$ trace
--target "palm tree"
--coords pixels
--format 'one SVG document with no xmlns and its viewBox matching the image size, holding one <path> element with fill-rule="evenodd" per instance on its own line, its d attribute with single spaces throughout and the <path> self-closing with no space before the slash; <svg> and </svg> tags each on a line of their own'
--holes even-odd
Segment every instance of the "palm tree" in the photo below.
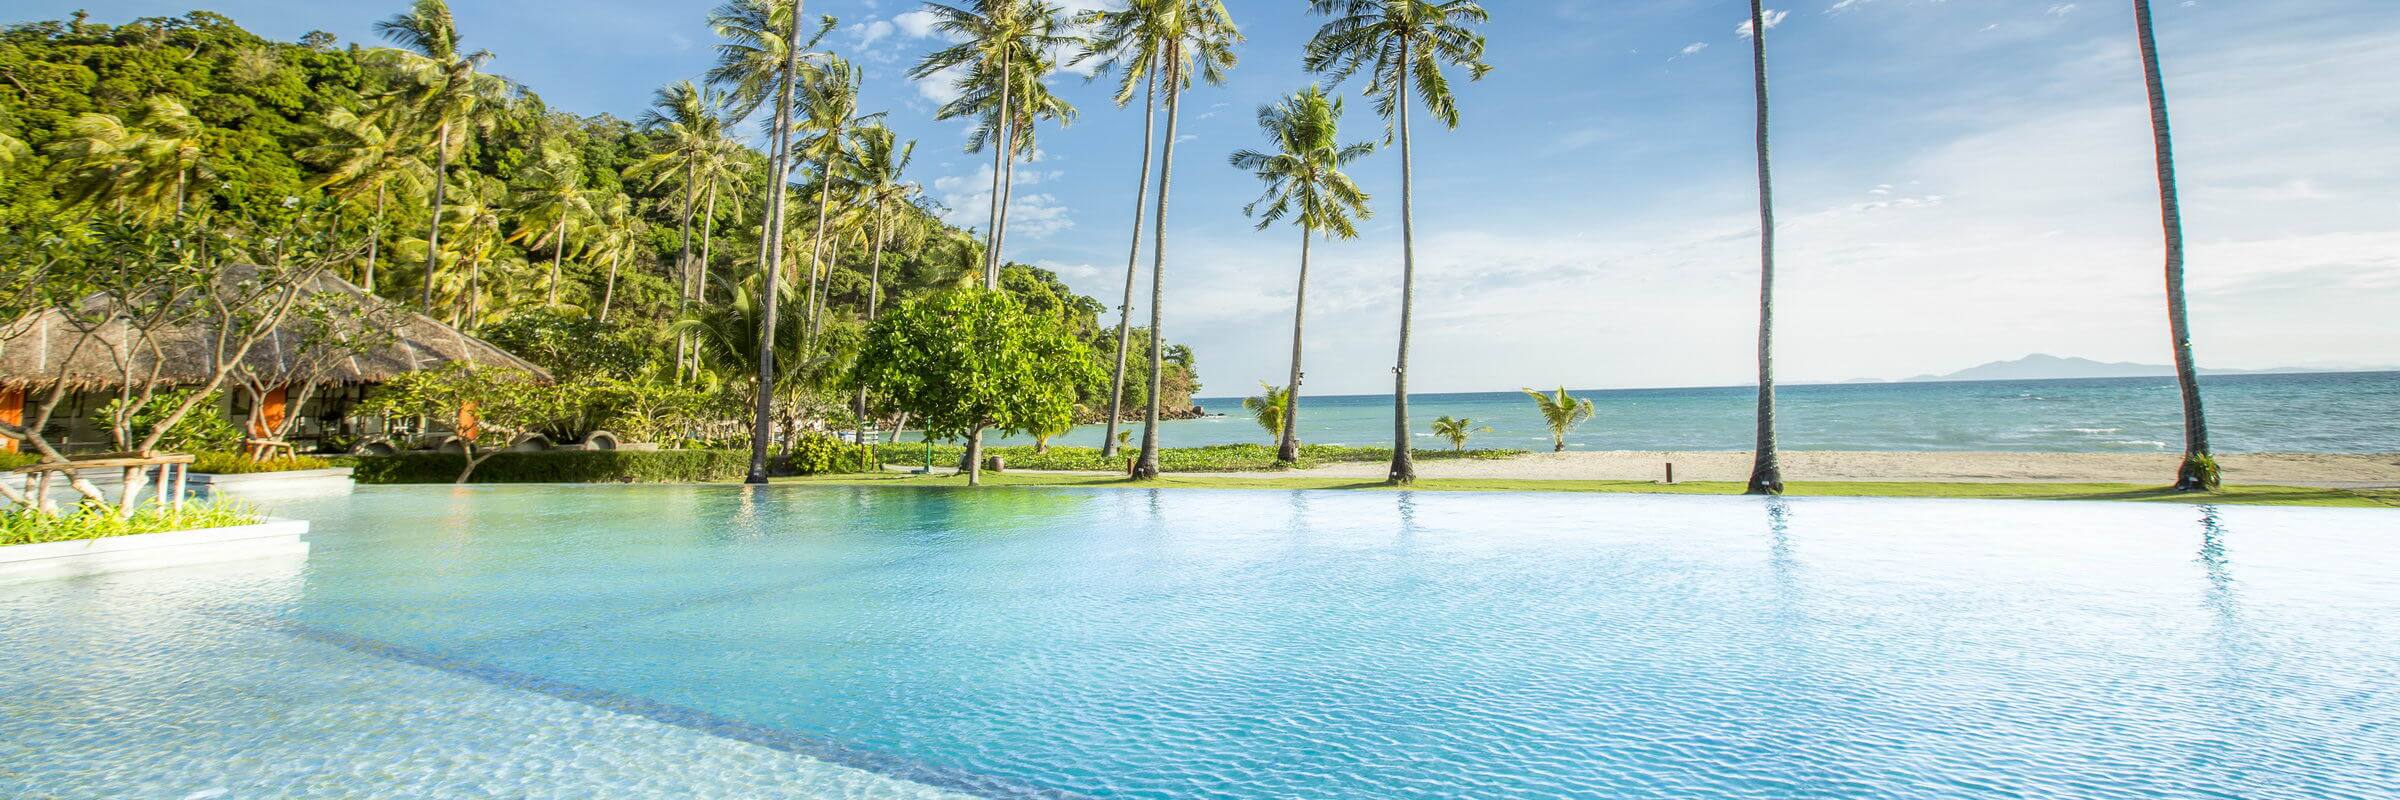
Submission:
<svg viewBox="0 0 2400 800">
<path fill-rule="evenodd" d="M 896 134 L 888 128 L 878 125 L 865 128 L 858 133 L 856 158 L 851 162 L 853 183 L 859 188 L 862 204 L 872 217 L 872 228 L 866 323 L 870 328 L 878 318 L 883 279 L 883 251 L 890 239 L 892 218 L 906 214 L 918 187 L 901 179 L 912 161 L 916 141 L 899 143 Z M 867 391 L 862 385 L 857 392 L 856 412 L 859 418 L 857 443 L 867 442 Z"/>
<path fill-rule="evenodd" d="M 388 193 L 396 184 L 404 197 L 412 197 L 424 190 L 432 173 L 421 157 L 387 124 L 338 107 L 327 112 L 317 125 L 322 142 L 296 153 L 303 161 L 320 165 L 328 171 L 315 185 L 349 199 L 372 190 L 374 198 L 362 287 L 370 295 L 376 291 L 378 259 Z"/>
<path fill-rule="evenodd" d="M 413 125 L 419 135 L 429 136 L 435 159 L 426 250 L 427 256 L 423 306 L 430 312 L 433 306 L 433 288 L 440 270 L 442 213 L 450 159 L 464 148 L 470 135 L 491 129 L 496 123 L 497 111 L 508 103 L 514 87 L 506 78 L 481 72 L 493 55 L 487 50 L 463 51 L 453 18 L 444 0 L 415 0 L 410 11 L 376 24 L 377 32 L 401 47 L 373 50 L 370 59 L 393 70 L 398 82 L 379 113 L 386 126 Z"/>
<path fill-rule="evenodd" d="M 797 0 L 734 0 L 712 12 L 711 25 L 725 42 L 718 44 L 719 64 L 709 72 L 711 81 L 729 87 L 742 118 L 771 99 L 775 111 L 768 129 L 770 152 L 759 259 L 761 279 L 757 342 L 779 342 L 776 326 L 781 294 L 778 285 L 784 238 L 784 207 L 792 161 L 793 102 L 807 51 L 833 26 L 829 18 L 814 38 L 802 42 L 801 10 Z M 767 481 L 767 450 L 772 432 L 775 377 L 774 347 L 766 346 L 756 352 L 757 381 L 752 436 L 752 456 L 746 483 L 762 485 Z"/>
<path fill-rule="evenodd" d="M 640 253 L 647 238 L 649 224 L 633 211 L 631 198 L 621 193 L 612 193 L 596 206 L 591 222 L 591 229 L 586 238 L 587 258 L 606 261 L 609 265 L 601 304 L 597 317 L 599 322 L 606 323 L 610 317 L 619 272 L 626 259 Z"/>
<path fill-rule="evenodd" d="M 1309 0 L 1314 11 L 1332 16 L 1308 44 L 1303 65 L 1311 71 L 1329 73 L 1337 84 L 1364 69 L 1368 77 L 1367 95 L 1375 99 L 1379 114 L 1387 120 L 1387 142 L 1396 140 L 1401 152 L 1403 260 L 1401 310 L 1395 378 L 1395 445 L 1388 481 L 1402 486 L 1415 480 L 1408 412 L 1408 366 L 1414 295 L 1413 168 L 1409 107 L 1412 90 L 1436 120 L 1455 130 L 1460 120 L 1455 100 L 1442 68 L 1445 63 L 1467 69 L 1471 80 L 1479 80 L 1492 69 L 1483 60 L 1486 40 L 1469 26 L 1489 21 L 1487 12 L 1476 0 Z"/>
<path fill-rule="evenodd" d="M 1141 163 L 1133 205 L 1133 221 L 1121 303 L 1110 402 L 1101 456 L 1110 460 L 1118 456 L 1126 369 L 1131 339 L 1130 315 L 1137 275 L 1153 148 L 1158 92 L 1158 38 L 1144 35 L 1150 24 L 1161 16 L 1160 7 L 1174 0 L 1129 0 L 1123 11 L 1090 11 L 1078 16 L 1076 23 L 1090 31 L 1083 58 L 1101 57 L 1091 77 L 1114 72 L 1122 75 L 1113 100 L 1121 108 L 1129 104 L 1139 83 L 1145 99 Z"/>
<path fill-rule="evenodd" d="M 64 135 L 47 147 L 65 200 L 71 205 L 107 205 L 147 222 L 180 217 L 185 209 L 192 181 L 209 175 L 201 139 L 204 127 L 178 100 L 159 95 L 145 100 L 139 112 L 128 120 L 105 114 L 87 113 L 71 119 L 64 127 Z"/>
<path fill-rule="evenodd" d="M 1059 33 L 1064 26 L 1059 8 L 1039 0 L 975 0 L 965 8 L 928 2 L 923 9 L 935 17 L 934 28 L 956 43 L 926 55 L 909 75 L 919 81 L 954 68 L 966 69 L 958 84 L 964 95 L 937 111 L 937 120 L 985 114 L 976 141 L 1009 145 L 993 149 L 991 204 L 985 235 L 985 288 L 997 289 L 1006 191 L 1003 180 L 1013 169 L 1015 146 L 1023 139 L 1015 129 L 1024 114 L 1018 92 L 1035 84 L 1056 65 L 1047 52 L 1077 44 L 1076 38 Z"/>
<path fill-rule="evenodd" d="M 1757 343 L 1758 381 L 1754 462 L 1746 494 L 1775 495 L 1783 493 L 1776 436 L 1776 409 L 1772 354 L 1774 257 L 1774 229 L 1769 152 L 1769 113 L 1765 34 L 1768 28 L 1761 0 L 1752 0 L 1749 32 L 1754 56 L 1755 140 L 1758 181 L 1761 242 L 1761 282 L 1759 334 Z"/>
<path fill-rule="evenodd" d="M 452 325 L 469 331 L 477 327 L 489 311 L 505 311 L 514 308 L 517 285 L 513 273 L 521 260 L 508 245 L 506 230 L 508 191 L 498 181 L 468 175 L 460 177 L 457 201 L 445 209 L 444 220 L 450 228 L 452 250 L 463 270 L 453 285 Z M 488 281 L 484 275 L 487 268 L 493 273 Z"/>
<path fill-rule="evenodd" d="M 2220 475 L 2209 441 L 2193 352 L 2184 289 L 2184 246 L 2167 103 L 2148 0 L 2134 0 L 2138 37 L 2154 136 L 2155 165 L 2159 188 L 2165 247 L 2165 280 L 2170 328 L 2185 427 L 2185 450 L 2174 488 L 2178 491 L 2215 491 L 2220 486 Z"/>
<path fill-rule="evenodd" d="M 1252 414 L 1255 422 L 1271 436 L 1279 436 L 1285 433 L 1291 395 L 1288 387 L 1278 387 L 1261 382 L 1261 395 L 1244 398 L 1243 408 Z"/>
<path fill-rule="evenodd" d="M 1194 72 L 1211 84 L 1221 84 L 1238 59 L 1233 49 L 1243 38 L 1222 0 L 1167 0 L 1149 9 L 1154 16 L 1138 26 L 1144 41 L 1131 45 L 1141 52 L 1154 53 L 1165 94 L 1166 122 L 1160 146 L 1159 189 L 1153 231 L 1149 340 L 1150 380 L 1141 449 L 1132 473 L 1135 479 L 1154 479 L 1159 476 L 1158 449 L 1158 426 L 1161 420 L 1165 353 L 1162 306 L 1164 294 L 1163 281 L 1166 264 L 1166 231 L 1175 147 L 1177 143 L 1181 95 L 1191 84 Z"/>
<path fill-rule="evenodd" d="M 1592 401 L 1587 398 L 1573 398 L 1562 386 L 1557 389 L 1554 395 L 1527 388 L 1521 390 L 1534 399 L 1554 439 L 1554 452 L 1563 452 L 1565 448 L 1564 438 L 1572 429 L 1593 416 L 1595 411 Z"/>
<path fill-rule="evenodd" d="M 0 167 L 12 165 L 20 159 L 30 158 L 30 150 L 22 140 L 4 131 L 0 131 Z M 6 123 L 6 115 L 0 115 L 0 123 Z M 0 176 L 5 176 L 5 170 L 0 170 Z"/>
<path fill-rule="evenodd" d="M 556 307 L 570 229 L 593 216 L 595 202 L 592 193 L 583 187 L 584 169 L 580 160 L 554 142 L 544 148 L 540 163 L 522 172 L 516 191 L 509 197 L 520 226 L 509 240 L 533 249 L 548 247 L 553 251 L 545 304 Z"/>
<path fill-rule="evenodd" d="M 1474 433 L 1492 431 L 1488 426 L 1476 426 L 1472 420 L 1467 418 L 1454 418 L 1447 415 L 1437 418 L 1432 425 L 1432 431 L 1435 435 L 1452 443 L 1455 452 L 1463 452 L 1465 444 Z"/>
<path fill-rule="evenodd" d="M 1273 154 L 1244 149 L 1231 155 L 1232 166 L 1252 172 L 1268 187 L 1263 195 L 1244 209 L 1245 214 L 1259 218 L 1261 231 L 1290 214 L 1303 232 L 1295 305 L 1289 379 L 1286 385 L 1290 398 L 1277 443 L 1279 462 L 1290 463 L 1299 460 L 1296 432 L 1299 387 L 1302 383 L 1302 355 L 1310 245 L 1317 234 L 1346 239 L 1356 238 L 1355 219 L 1371 218 L 1370 199 L 1340 168 L 1373 152 L 1372 143 L 1341 144 L 1338 139 L 1338 125 L 1343 103 L 1324 94 L 1320 87 L 1312 86 L 1278 104 L 1259 109 L 1259 126 L 1276 149 Z"/>
<path fill-rule="evenodd" d="M 805 341 L 812 341 L 819 327 L 817 298 L 833 195 L 840 190 L 840 178 L 854 156 L 852 133 L 884 117 L 884 112 L 858 115 L 860 85 L 863 81 L 863 72 L 843 59 L 828 57 L 803 88 L 800 126 L 813 134 L 798 144 L 802 156 L 816 160 L 818 177 L 816 222 L 810 257 L 808 315 Z"/>
</svg>

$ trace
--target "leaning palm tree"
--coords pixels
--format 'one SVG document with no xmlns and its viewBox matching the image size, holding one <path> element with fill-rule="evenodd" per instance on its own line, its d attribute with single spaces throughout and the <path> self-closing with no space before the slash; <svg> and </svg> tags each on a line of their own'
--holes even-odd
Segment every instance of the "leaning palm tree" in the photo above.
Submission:
<svg viewBox="0 0 2400 800">
<path fill-rule="evenodd" d="M 1131 338 L 1130 316 L 1137 276 L 1154 141 L 1154 127 L 1158 102 L 1158 38 L 1147 34 L 1170 0 L 1129 0 L 1124 10 L 1095 10 L 1077 16 L 1076 23 L 1090 31 L 1081 59 L 1100 58 L 1092 74 L 1093 79 L 1112 72 L 1121 76 L 1113 101 L 1121 108 L 1130 104 L 1138 85 L 1145 99 L 1140 166 L 1133 203 L 1133 220 L 1120 311 L 1110 402 L 1101 456 L 1110 460 L 1118 456 L 1125 379 Z"/>
<path fill-rule="evenodd" d="M 1387 120 L 1387 142 L 1396 141 L 1400 149 L 1403 256 L 1401 310 L 1395 378 L 1395 446 L 1387 481 L 1398 486 L 1415 481 L 1408 410 L 1408 369 L 1414 293 L 1413 165 L 1409 110 L 1412 91 L 1436 119 L 1454 130 L 1460 118 L 1443 64 L 1466 68 L 1471 80 L 1479 80 L 1492 69 L 1483 60 L 1486 40 L 1471 27 L 1489 20 L 1487 11 L 1475 0 L 1309 0 L 1313 10 L 1332 17 L 1308 43 L 1303 65 L 1311 71 L 1329 73 L 1337 84 L 1364 70 L 1368 78 L 1367 95 L 1375 99 L 1379 114 Z"/>
<path fill-rule="evenodd" d="M 1163 323 L 1164 276 L 1166 264 L 1166 229 L 1182 93 L 1191 85 L 1194 74 L 1212 84 L 1221 84 L 1238 59 L 1233 49 L 1243 38 L 1222 0 L 1170 0 L 1156 8 L 1156 16 L 1143 26 L 1143 35 L 1151 40 L 1138 46 L 1156 54 L 1160 83 L 1165 93 L 1166 122 L 1161 142 L 1158 196 L 1153 231 L 1149 340 L 1150 381 L 1141 450 L 1131 474 L 1135 479 L 1155 479 L 1159 474 L 1159 429 L 1165 370 Z"/>
<path fill-rule="evenodd" d="M 1762 0 L 1752 0 L 1748 35 L 1751 40 L 1754 60 L 1755 135 L 1761 241 L 1761 281 L 1759 334 L 1757 342 L 1758 382 L 1754 463 L 1745 493 L 1769 495 L 1781 494 L 1783 489 L 1776 438 L 1776 405 L 1772 355 L 1774 256 L 1774 228 L 1769 155 L 1769 113 L 1766 53 L 1766 23 Z"/>
<path fill-rule="evenodd" d="M 48 146 L 63 198 L 71 205 L 106 205 L 141 220 L 154 221 L 181 216 L 187 205 L 191 182 L 209 174 L 201 138 L 204 126 L 178 100 L 162 96 L 147 99 L 130 119 L 89 112 L 72 119 L 64 126 L 63 135 Z"/>
<path fill-rule="evenodd" d="M 1302 353 L 1310 247 L 1317 234 L 1351 240 L 1357 236 L 1355 220 L 1372 217 L 1368 196 L 1340 168 L 1373 152 L 1372 143 L 1340 144 L 1337 134 L 1343 103 L 1324 94 L 1320 87 L 1312 86 L 1278 104 L 1259 109 L 1259 125 L 1276 150 L 1272 154 L 1244 149 L 1231 155 L 1232 166 L 1251 172 L 1268 187 L 1263 195 L 1244 209 L 1245 214 L 1258 218 L 1261 231 L 1289 214 L 1303 232 L 1296 292 L 1287 406 L 1277 438 L 1277 461 L 1291 464 L 1299 459 L 1296 429 L 1302 373 Z"/>
<path fill-rule="evenodd" d="M 570 230 L 591 218 L 594 212 L 595 198 L 584 186 L 584 169 L 580 159 L 556 144 L 544 148 L 540 161 L 522 172 L 510 202 L 519 226 L 509 239 L 530 249 L 550 248 L 552 256 L 547 284 L 546 305 L 557 305 Z"/>
<path fill-rule="evenodd" d="M 1476 426 L 1472 419 L 1464 418 L 1455 418 L 1445 415 L 1436 419 L 1431 427 L 1433 434 L 1451 443 L 1454 451 L 1463 453 L 1464 446 L 1474 433 L 1492 431 L 1488 426 Z"/>
<path fill-rule="evenodd" d="M 383 100 L 377 116 L 387 127 L 406 125 L 426 138 L 435 155 L 427 239 L 423 305 L 429 312 L 433 304 L 433 289 L 440 272 L 442 212 L 450 160 L 464 149 L 471 134 L 491 130 L 516 89 L 507 79 L 481 71 L 493 56 L 488 50 L 462 51 L 453 18 L 444 0 L 416 0 L 409 11 L 376 24 L 379 33 L 400 47 L 371 51 L 369 59 L 392 70 L 396 86 Z"/>
<path fill-rule="evenodd" d="M 759 342 L 778 342 L 777 319 L 782 293 L 779 286 L 784 237 L 784 208 L 792 163 L 793 101 L 810 48 L 833 27 L 828 18 L 815 37 L 804 41 L 800 6 L 797 0 L 735 0 L 713 11 L 710 24 L 724 41 L 718 45 L 719 63 L 709 72 L 710 81 L 728 88 L 736 104 L 736 118 L 746 117 L 768 103 L 775 109 L 768 126 L 769 160 L 758 262 L 760 270 Z M 767 452 L 773 425 L 773 388 L 776 384 L 775 347 L 761 347 L 755 357 L 757 371 L 750 465 L 745 482 L 758 485 L 767 482 Z"/>
<path fill-rule="evenodd" d="M 2185 450 L 2174 488 L 2178 491 L 2214 491 L 2220 486 L 2220 473 L 2210 446 L 2193 353 L 2184 290 L 2184 248 L 2167 104 L 2148 0 L 2134 0 L 2137 32 L 2150 109 L 2165 245 L 2165 279 L 2172 344 L 2184 418 Z"/>
<path fill-rule="evenodd" d="M 985 232 L 985 287 L 997 289 L 1000 260 L 1000 236 L 1006 193 L 1003 180 L 1012 170 L 1017 143 L 1022 140 L 1016 128 L 1022 117 L 1019 90 L 1034 84 L 1057 65 L 1045 55 L 1051 50 L 1072 47 L 1079 41 L 1065 32 L 1064 16 L 1056 6 L 1037 0 L 975 0 L 964 8 L 927 2 L 923 10 L 934 16 L 934 28 L 955 43 L 925 56 L 909 73 L 913 79 L 924 80 L 949 70 L 964 70 L 957 83 L 963 95 L 988 92 L 990 100 L 960 98 L 937 111 L 937 120 L 983 114 L 978 140 L 1004 145 L 993 149 L 991 200 Z"/>
<path fill-rule="evenodd" d="M 611 193 L 595 206 L 586 240 L 586 257 L 609 264 L 597 320 L 606 324 L 611 314 L 619 274 L 625 261 L 644 251 L 650 225 L 634 212 L 631 199 L 623 193 Z"/>
<path fill-rule="evenodd" d="M 322 143 L 298 151 L 296 155 L 304 162 L 316 164 L 327 172 L 315 185 L 352 201 L 371 190 L 374 196 L 361 289 L 371 294 L 376 291 L 378 258 L 388 195 L 396 187 L 404 198 L 413 197 L 425 190 L 433 172 L 416 151 L 389 124 L 338 107 L 327 112 L 317 126 Z"/>
<path fill-rule="evenodd" d="M 1554 439 L 1554 452 L 1563 452 L 1566 448 L 1564 438 L 1571 430 L 1593 416 L 1595 412 L 1594 404 L 1587 398 L 1574 398 L 1561 386 L 1552 395 L 1528 388 L 1521 390 L 1533 399 Z"/>
<path fill-rule="evenodd" d="M 1253 416 L 1253 420 L 1271 436 L 1280 436 L 1285 433 L 1291 395 L 1288 387 L 1279 387 L 1261 382 L 1261 395 L 1243 398 L 1243 408 Z"/>
</svg>

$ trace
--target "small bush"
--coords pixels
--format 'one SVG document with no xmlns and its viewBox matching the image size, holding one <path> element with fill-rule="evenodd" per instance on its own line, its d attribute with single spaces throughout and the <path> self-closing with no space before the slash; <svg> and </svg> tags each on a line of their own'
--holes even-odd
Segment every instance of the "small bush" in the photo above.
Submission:
<svg viewBox="0 0 2400 800">
<path fill-rule="evenodd" d="M 324 458 L 302 455 L 287 456 L 264 461 L 255 460 L 245 454 L 226 452 L 203 452 L 195 454 L 195 461 L 189 468 L 195 473 L 233 475 L 323 469 L 333 466 L 332 462 Z"/>
<path fill-rule="evenodd" d="M 11 452 L 0 452 L 0 470 L 9 470 L 32 465 L 39 462 L 39 456 L 33 453 Z"/>
<path fill-rule="evenodd" d="M 799 440 L 793 452 L 780 462 L 784 474 L 809 475 L 866 473 L 881 471 L 881 462 L 874 447 L 848 444 L 831 434 L 822 432 L 811 432 Z"/>
<path fill-rule="evenodd" d="M 120 517 L 114 509 L 85 506 L 54 516 L 41 514 L 27 508 L 19 507 L 0 511 L 0 546 L 65 541 L 255 524 L 260 521 L 259 515 L 247 506 L 223 501 L 188 503 L 180 510 L 151 505 L 140 507 L 131 518 Z"/>
<path fill-rule="evenodd" d="M 474 471 L 472 483 L 699 483 L 735 480 L 746 476 L 750 455 L 744 450 L 665 450 L 661 451 L 580 451 L 501 453 L 493 456 Z M 408 453 L 394 456 L 356 457 L 354 480 L 366 484 L 452 483 L 465 466 L 463 455 L 433 453 Z"/>
</svg>

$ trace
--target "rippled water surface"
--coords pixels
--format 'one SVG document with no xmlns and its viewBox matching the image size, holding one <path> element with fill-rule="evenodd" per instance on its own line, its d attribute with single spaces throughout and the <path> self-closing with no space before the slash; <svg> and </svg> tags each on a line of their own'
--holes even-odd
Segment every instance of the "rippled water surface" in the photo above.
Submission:
<svg viewBox="0 0 2400 800">
<path fill-rule="evenodd" d="M 278 509 L 318 521 L 306 561 L 269 561 L 0 588 L 0 797 L 981 796 L 1197 798 L 2105 797 L 2400 798 L 2400 515 L 2391 512 L 2068 503 L 1539 495 L 1061 490 L 983 491 L 701 487 L 406 487 Z"/>
</svg>

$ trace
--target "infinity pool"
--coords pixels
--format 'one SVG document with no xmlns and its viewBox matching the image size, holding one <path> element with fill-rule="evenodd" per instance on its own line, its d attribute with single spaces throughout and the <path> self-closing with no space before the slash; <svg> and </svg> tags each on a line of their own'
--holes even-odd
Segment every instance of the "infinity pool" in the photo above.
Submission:
<svg viewBox="0 0 2400 800">
<path fill-rule="evenodd" d="M 654 488 L 385 488 L 276 510 L 317 521 L 306 561 L 267 561 L 0 588 L 0 797 L 1138 797 L 1142 798 L 1769 797 L 2400 798 L 2400 513 L 2068 503 L 1339 492 Z"/>
</svg>

